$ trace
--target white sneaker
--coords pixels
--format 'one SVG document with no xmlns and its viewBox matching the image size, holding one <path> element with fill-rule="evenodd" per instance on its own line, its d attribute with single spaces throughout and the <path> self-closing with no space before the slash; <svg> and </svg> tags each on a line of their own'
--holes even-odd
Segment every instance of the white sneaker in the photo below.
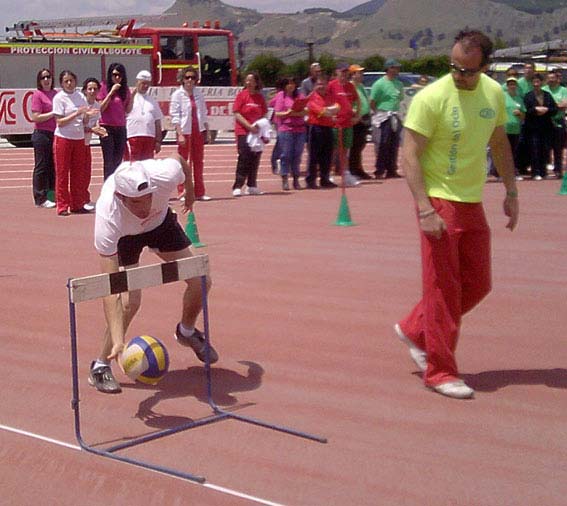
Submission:
<svg viewBox="0 0 567 506">
<path fill-rule="evenodd" d="M 264 193 L 257 187 L 248 187 L 246 190 L 246 194 L 249 195 L 260 195 Z"/>
<path fill-rule="evenodd" d="M 522 181 L 524 180 L 523 176 L 519 175 L 515 177 L 515 180 L 518 181 Z"/>
<path fill-rule="evenodd" d="M 239 188 L 237 188 L 232 191 L 232 195 L 235 197 L 239 197 L 242 196 L 242 190 Z"/>
<path fill-rule="evenodd" d="M 343 181 L 346 187 L 347 186 L 352 187 L 356 186 L 360 184 L 360 181 L 348 171 L 345 171 L 343 175 Z"/>
<path fill-rule="evenodd" d="M 95 204 L 91 202 L 89 202 L 83 206 L 83 209 L 89 212 L 91 212 L 95 210 Z"/>
<path fill-rule="evenodd" d="M 421 372 L 425 372 L 427 368 L 427 356 L 425 351 L 418 347 L 402 332 L 401 328 L 397 322 L 394 326 L 394 330 L 401 341 L 408 346 L 410 355 L 412 359 Z"/>
<path fill-rule="evenodd" d="M 48 199 L 41 204 L 36 207 L 51 209 L 56 207 L 56 203 L 51 201 Z"/>
<path fill-rule="evenodd" d="M 444 383 L 431 387 L 435 392 L 439 393 L 448 397 L 459 399 L 466 399 L 474 397 L 474 390 L 467 385 L 462 380 L 453 381 Z"/>
<path fill-rule="evenodd" d="M 203 201 L 209 201 L 213 199 L 211 197 L 207 195 L 204 195 L 200 197 L 196 200 Z"/>
<path fill-rule="evenodd" d="M 543 178 L 541 177 L 543 176 L 537 175 L 533 178 L 536 181 L 542 181 Z"/>
</svg>

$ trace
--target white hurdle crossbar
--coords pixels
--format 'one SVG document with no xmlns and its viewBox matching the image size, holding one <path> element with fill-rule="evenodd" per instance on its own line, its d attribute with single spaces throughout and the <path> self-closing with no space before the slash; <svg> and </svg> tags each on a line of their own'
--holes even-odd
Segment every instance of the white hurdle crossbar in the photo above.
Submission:
<svg viewBox="0 0 567 506">
<path fill-rule="evenodd" d="M 212 395 L 212 380 L 210 360 L 210 342 L 207 288 L 207 276 L 209 272 L 208 255 L 199 255 L 174 261 L 122 270 L 118 272 L 68 279 L 72 373 L 73 392 L 72 405 L 75 422 L 75 435 L 81 448 L 92 453 L 163 473 L 201 483 L 205 481 L 204 477 L 118 455 L 117 451 L 172 434 L 229 418 L 260 426 L 326 444 L 328 439 L 236 414 L 219 408 L 214 401 Z M 208 403 L 214 414 L 204 418 L 143 436 L 103 449 L 95 448 L 83 441 L 80 425 L 78 360 L 77 340 L 76 304 L 86 301 L 135 290 L 198 277 L 201 281 L 202 305 L 205 341 L 205 369 Z"/>
</svg>

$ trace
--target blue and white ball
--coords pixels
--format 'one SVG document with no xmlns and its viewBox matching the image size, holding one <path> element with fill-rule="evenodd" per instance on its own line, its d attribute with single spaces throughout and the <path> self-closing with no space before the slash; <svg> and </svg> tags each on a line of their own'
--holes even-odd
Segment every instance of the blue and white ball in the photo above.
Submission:
<svg viewBox="0 0 567 506">
<path fill-rule="evenodd" d="M 124 371 L 130 379 L 147 384 L 154 385 L 158 383 L 168 371 L 169 363 L 169 358 L 167 350 L 160 340 L 146 334 L 132 338 L 124 350 L 121 357 L 121 364 Z"/>
</svg>

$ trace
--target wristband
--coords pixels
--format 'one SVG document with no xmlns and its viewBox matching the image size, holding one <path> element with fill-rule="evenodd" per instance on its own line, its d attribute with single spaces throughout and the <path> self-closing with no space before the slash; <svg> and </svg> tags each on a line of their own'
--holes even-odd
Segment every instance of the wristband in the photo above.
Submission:
<svg viewBox="0 0 567 506">
<path fill-rule="evenodd" d="M 506 196 L 510 198 L 518 198 L 518 194 L 517 190 L 509 190 L 507 191 L 506 192 Z"/>
<path fill-rule="evenodd" d="M 436 211 L 435 209 L 431 209 L 426 211 L 420 212 L 418 212 L 418 216 L 420 220 L 423 219 L 424 219 L 436 213 Z"/>
</svg>

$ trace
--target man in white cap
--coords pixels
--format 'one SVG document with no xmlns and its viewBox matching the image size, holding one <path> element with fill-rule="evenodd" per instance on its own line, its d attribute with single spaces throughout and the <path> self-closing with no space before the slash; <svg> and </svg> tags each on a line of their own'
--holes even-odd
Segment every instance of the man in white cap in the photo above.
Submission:
<svg viewBox="0 0 567 506">
<path fill-rule="evenodd" d="M 149 159 L 154 157 L 154 153 L 159 153 L 161 149 L 162 132 L 161 123 L 163 115 L 159 106 L 154 97 L 148 93 L 151 83 L 152 77 L 150 72 L 146 70 L 141 70 L 136 77 L 136 85 L 131 95 L 132 107 L 131 111 L 127 115 L 127 135 L 130 153 L 130 160 L 133 161 Z"/>
<path fill-rule="evenodd" d="M 123 162 L 105 182 L 96 206 L 95 232 L 95 248 L 99 254 L 102 273 L 114 273 L 123 268 L 132 268 L 138 265 L 140 254 L 145 247 L 151 248 L 165 262 L 191 257 L 190 242 L 177 220 L 176 214 L 168 207 L 169 197 L 179 184 L 184 184 L 185 196 L 182 213 L 190 211 L 195 200 L 191 172 L 185 160 L 177 154 L 166 159 Z M 123 349 L 126 331 L 141 304 L 141 289 L 105 297 L 103 303 L 107 326 L 100 355 L 91 365 L 89 383 L 103 393 L 117 393 L 122 390 L 114 377 L 110 365 L 112 360 L 118 358 Z M 202 332 L 195 328 L 195 321 L 202 308 L 200 281 L 196 278 L 186 280 L 187 285 L 183 298 L 183 307 L 181 320 L 177 326 L 174 337 L 181 345 L 191 347 L 201 361 L 205 362 L 205 342 Z M 210 347 L 210 363 L 216 362 L 218 358 L 216 351 Z"/>
</svg>

